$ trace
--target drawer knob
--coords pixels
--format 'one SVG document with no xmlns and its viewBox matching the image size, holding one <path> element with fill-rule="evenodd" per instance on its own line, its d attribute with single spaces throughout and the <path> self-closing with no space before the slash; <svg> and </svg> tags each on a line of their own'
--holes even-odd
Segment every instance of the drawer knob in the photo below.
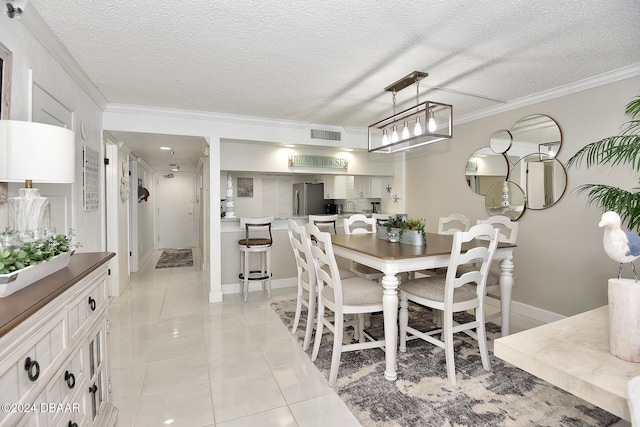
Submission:
<svg viewBox="0 0 640 427">
<path fill-rule="evenodd" d="M 96 384 L 94 382 L 93 386 L 89 387 L 89 392 L 94 394 L 96 393 L 98 389 Z"/>
<path fill-rule="evenodd" d="M 89 296 L 88 300 L 89 306 L 92 311 L 95 311 L 96 307 L 96 300 Z"/>
<path fill-rule="evenodd" d="M 73 389 L 75 385 L 76 382 L 74 374 L 70 373 L 69 371 L 65 371 L 65 376 L 64 378 L 69 388 L 69 389 Z"/>
<path fill-rule="evenodd" d="M 26 372 L 27 370 L 29 380 L 33 382 L 37 380 L 39 376 L 40 372 L 40 367 L 38 362 L 34 360 L 33 360 L 29 357 L 28 356 L 25 360 L 25 365 L 24 365 Z"/>
</svg>

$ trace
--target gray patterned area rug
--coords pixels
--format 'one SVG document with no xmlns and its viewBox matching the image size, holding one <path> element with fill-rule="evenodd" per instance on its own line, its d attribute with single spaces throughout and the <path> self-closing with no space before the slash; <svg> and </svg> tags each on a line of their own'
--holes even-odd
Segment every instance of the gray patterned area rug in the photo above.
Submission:
<svg viewBox="0 0 640 427">
<path fill-rule="evenodd" d="M 581 426 L 608 426 L 619 420 L 617 417 L 543 381 L 497 358 L 490 352 L 492 372 L 483 370 L 476 341 L 463 334 L 456 334 L 455 357 L 457 385 L 453 385 L 447 380 L 444 350 L 421 340 L 408 341 L 406 353 L 398 353 L 398 379 L 394 382 L 384 379 L 384 354 L 382 350 L 372 349 L 342 353 L 338 379 L 333 388 L 364 427 L 413 426 Z M 314 362 L 327 379 L 329 374 L 333 335 L 325 332 L 317 360 Z M 410 324 L 434 329 L 430 311 L 417 306 L 410 305 Z M 293 322 L 295 300 L 272 303 L 272 307 L 290 329 Z M 372 315 L 371 327 L 366 330 L 373 336 L 381 336 L 383 332 L 382 313 Z M 295 336 L 302 346 L 306 319 L 304 310 Z M 499 337 L 499 326 L 489 323 L 487 332 L 490 338 Z M 349 331 L 345 336 L 345 341 L 351 340 L 353 335 Z"/>
<path fill-rule="evenodd" d="M 194 266 L 192 249 L 168 249 L 163 251 L 155 267 L 156 269 L 162 268 L 185 267 Z"/>
</svg>

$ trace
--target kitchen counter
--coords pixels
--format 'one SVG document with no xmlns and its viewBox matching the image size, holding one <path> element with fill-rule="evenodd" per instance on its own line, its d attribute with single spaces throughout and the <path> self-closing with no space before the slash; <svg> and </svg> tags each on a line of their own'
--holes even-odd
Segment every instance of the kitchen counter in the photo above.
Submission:
<svg viewBox="0 0 640 427">
<path fill-rule="evenodd" d="M 353 215 L 358 214 L 362 214 L 367 217 L 371 217 L 372 213 L 370 212 L 343 212 L 342 214 L 338 214 L 338 218 L 348 218 Z M 285 221 L 289 219 L 293 219 L 297 221 L 308 221 L 308 216 L 293 216 L 289 217 L 276 217 L 275 220 L 278 221 Z M 238 216 L 229 218 L 225 217 L 221 217 L 221 222 L 239 222 L 240 217 Z M 320 215 L 331 215 L 329 214 L 317 214 Z"/>
</svg>

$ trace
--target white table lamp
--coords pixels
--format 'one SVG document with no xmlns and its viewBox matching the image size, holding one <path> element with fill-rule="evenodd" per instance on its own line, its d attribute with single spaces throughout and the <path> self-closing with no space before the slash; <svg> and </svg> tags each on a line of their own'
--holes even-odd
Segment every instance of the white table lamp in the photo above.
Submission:
<svg viewBox="0 0 640 427">
<path fill-rule="evenodd" d="M 50 218 L 50 209 L 48 199 L 40 196 L 39 190 L 32 187 L 32 183 L 73 183 L 75 176 L 75 137 L 74 132 L 61 127 L 33 122 L 6 120 L 0 120 L 0 182 L 25 182 L 25 188 L 19 189 L 19 197 L 9 198 L 9 229 L 19 232 L 26 232 L 49 228 Z"/>
</svg>

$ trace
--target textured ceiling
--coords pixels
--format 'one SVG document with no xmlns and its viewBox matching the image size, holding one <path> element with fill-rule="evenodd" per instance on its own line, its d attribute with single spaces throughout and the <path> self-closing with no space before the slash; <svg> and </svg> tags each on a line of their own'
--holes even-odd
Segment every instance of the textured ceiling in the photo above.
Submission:
<svg viewBox="0 0 640 427">
<path fill-rule="evenodd" d="M 640 62 L 640 2 L 636 0 L 437 1 L 291 0 L 270 1 L 226 0 L 121 1 L 67 0 L 63 3 L 44 0 L 30 1 L 109 102 L 197 110 L 302 121 L 317 124 L 364 127 L 392 114 L 391 94 L 383 88 L 415 70 L 430 73 L 421 85 L 421 98 L 453 104 L 456 117 L 591 77 Z M 415 104 L 415 89 L 408 88 L 398 93 L 398 110 Z"/>
</svg>

